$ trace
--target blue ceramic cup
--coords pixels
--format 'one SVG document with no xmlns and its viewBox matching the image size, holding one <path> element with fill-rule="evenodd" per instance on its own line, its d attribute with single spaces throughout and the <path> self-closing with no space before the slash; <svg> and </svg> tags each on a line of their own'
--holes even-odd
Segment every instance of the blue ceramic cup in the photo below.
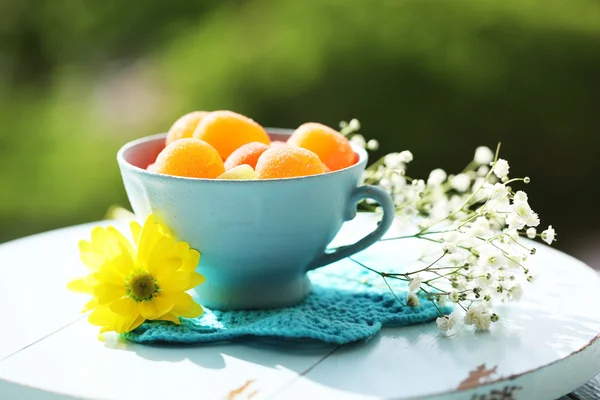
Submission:
<svg viewBox="0 0 600 400">
<path fill-rule="evenodd" d="M 119 150 L 117 158 L 126 191 L 134 213 L 141 219 L 152 213 L 181 239 L 202 254 L 197 271 L 206 277 L 206 282 L 195 289 L 198 303 L 213 309 L 249 309 L 282 307 L 292 305 L 304 299 L 310 291 L 311 285 L 307 272 L 347 257 L 372 245 L 386 233 L 394 219 L 395 207 L 389 194 L 380 188 L 371 186 L 359 186 L 368 158 L 366 150 L 354 145 L 360 161 L 345 169 L 320 175 L 285 179 L 236 181 L 177 177 L 151 173 L 144 170 L 164 147 L 165 135 L 161 134 L 144 138 L 128 143 Z M 331 251 L 326 251 L 327 246 L 337 234 L 344 222 L 355 217 L 357 202 L 366 198 L 374 200 L 382 206 L 383 216 L 376 229 L 354 244 Z M 276 129 L 267 129 L 273 140 L 286 140 L 291 131 Z"/>
</svg>

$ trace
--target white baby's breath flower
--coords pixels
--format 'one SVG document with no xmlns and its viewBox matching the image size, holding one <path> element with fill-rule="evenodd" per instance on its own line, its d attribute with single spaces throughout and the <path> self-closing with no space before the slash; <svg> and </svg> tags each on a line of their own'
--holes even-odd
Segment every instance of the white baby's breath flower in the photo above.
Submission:
<svg viewBox="0 0 600 400">
<path fill-rule="evenodd" d="M 535 238 L 537 234 L 536 228 L 532 227 L 527 229 L 526 234 L 529 239 L 535 239 Z"/>
<path fill-rule="evenodd" d="M 404 164 L 401 157 L 399 153 L 388 153 L 384 158 L 384 163 L 387 168 L 394 169 L 400 169 L 404 168 Z"/>
<path fill-rule="evenodd" d="M 466 192 L 469 188 L 471 183 L 471 179 L 465 174 L 461 173 L 451 178 L 450 183 L 452 187 L 453 188 L 459 192 Z"/>
<path fill-rule="evenodd" d="M 360 122 L 356 119 L 352 119 L 349 123 L 348 126 L 352 131 L 356 131 L 360 130 L 361 124 L 360 126 Z"/>
<path fill-rule="evenodd" d="M 491 162 L 492 162 L 494 158 L 494 154 L 491 149 L 485 146 L 481 146 L 476 149 L 475 153 L 474 160 L 478 165 L 487 165 Z"/>
<path fill-rule="evenodd" d="M 455 243 L 451 242 L 445 241 L 442 246 L 443 251 L 444 251 L 450 254 L 454 253 L 457 249 L 457 245 Z"/>
<path fill-rule="evenodd" d="M 436 320 L 437 325 L 439 329 L 445 332 L 449 331 L 455 326 L 458 321 L 458 317 L 455 311 L 450 314 L 442 317 L 438 317 Z"/>
<path fill-rule="evenodd" d="M 400 152 L 398 156 L 401 162 L 406 163 L 411 163 L 409 162 L 413 161 L 413 155 L 409 150 L 405 150 L 401 152 Z"/>
<path fill-rule="evenodd" d="M 520 218 L 515 214 L 511 214 L 506 217 L 506 222 L 510 230 L 518 230 L 522 229 L 525 225 L 521 218 Z"/>
<path fill-rule="evenodd" d="M 406 178 L 398 174 L 392 174 L 389 178 L 392 184 L 392 185 L 395 190 L 399 190 L 405 186 L 406 186 Z"/>
<path fill-rule="evenodd" d="M 552 225 L 549 225 L 548 229 L 544 230 L 541 234 L 541 238 L 548 244 L 551 245 L 553 241 L 555 241 L 556 232 L 555 231 L 552 227 Z"/>
<path fill-rule="evenodd" d="M 527 194 L 523 191 L 517 191 L 514 196 L 513 198 L 513 202 L 516 203 L 523 203 L 528 204 L 528 198 Z"/>
<path fill-rule="evenodd" d="M 492 235 L 493 233 L 490 228 L 491 228 L 490 223 L 488 219 L 484 217 L 479 217 L 472 223 L 471 223 L 466 232 L 469 235 L 473 238 L 484 238 Z"/>
<path fill-rule="evenodd" d="M 498 178 L 502 178 L 508 175 L 510 167 L 507 161 L 503 159 L 498 159 L 495 164 L 493 168 L 494 173 Z"/>
<path fill-rule="evenodd" d="M 420 302 L 418 297 L 417 297 L 415 293 L 411 292 L 407 295 L 407 299 L 406 301 L 408 306 L 415 307 L 416 307 L 420 306 Z"/>
<path fill-rule="evenodd" d="M 511 209 L 512 213 L 511 213 L 510 217 L 514 217 L 519 224 L 522 224 L 530 227 L 534 227 L 538 225 L 540 221 L 538 216 L 530 207 L 526 202 L 519 202 L 513 203 Z"/>
<path fill-rule="evenodd" d="M 438 298 L 438 302 L 441 307 L 445 307 L 446 305 L 447 300 L 447 296 L 445 295 L 440 295 Z"/>
<path fill-rule="evenodd" d="M 449 296 L 448 299 L 452 302 L 457 303 L 459 300 L 459 295 L 457 291 L 452 291 Z"/>
<path fill-rule="evenodd" d="M 409 283 L 409 292 L 413 293 L 414 292 L 418 291 L 423 281 L 423 280 L 419 275 L 415 275 L 417 276 L 412 277 Z"/>
<path fill-rule="evenodd" d="M 505 258 L 501 252 L 497 249 L 491 246 L 485 246 L 479 253 L 479 265 L 487 267 L 497 268 L 503 266 L 506 262 Z"/>
<path fill-rule="evenodd" d="M 464 255 L 459 252 L 455 252 L 448 254 L 445 258 L 446 262 L 451 265 L 456 266 L 460 265 L 464 263 Z"/>
<path fill-rule="evenodd" d="M 375 139 L 370 139 L 366 144 L 366 148 L 371 151 L 375 151 L 379 149 L 379 142 Z"/>
<path fill-rule="evenodd" d="M 511 299 L 517 301 L 521 299 L 523 292 L 522 288 L 520 284 L 516 284 L 509 290 L 511 298 Z"/>
<path fill-rule="evenodd" d="M 477 330 L 488 330 L 492 321 L 489 313 L 483 307 L 479 306 L 471 306 L 467 311 L 463 322 L 467 325 L 475 325 Z"/>
<path fill-rule="evenodd" d="M 365 138 L 360 134 L 356 134 L 352 136 L 353 137 L 349 140 L 353 143 L 362 148 L 365 148 L 367 145 Z"/>
<path fill-rule="evenodd" d="M 509 253 L 506 257 L 505 255 L 506 261 L 506 266 L 511 269 L 516 269 L 518 270 L 522 268 L 527 260 L 527 255 L 520 253 L 512 252 L 514 253 Z"/>
<path fill-rule="evenodd" d="M 508 191 L 506 187 L 503 183 L 498 182 L 489 188 L 489 198 L 493 200 L 496 199 L 500 199 L 505 197 L 508 195 Z"/>
<path fill-rule="evenodd" d="M 437 168 L 431 171 L 428 178 L 427 183 L 428 185 L 435 186 L 439 186 L 446 180 L 447 176 L 446 172 L 442 169 Z"/>
</svg>

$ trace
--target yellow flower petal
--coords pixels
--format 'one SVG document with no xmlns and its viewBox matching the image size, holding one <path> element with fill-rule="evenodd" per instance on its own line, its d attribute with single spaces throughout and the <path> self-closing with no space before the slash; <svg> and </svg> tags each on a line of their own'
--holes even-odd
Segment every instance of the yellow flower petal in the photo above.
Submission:
<svg viewBox="0 0 600 400">
<path fill-rule="evenodd" d="M 86 283 L 86 278 L 80 278 L 72 281 L 67 284 L 67 288 L 72 291 L 78 293 L 92 294 L 93 290 L 93 287 L 92 287 Z"/>
<path fill-rule="evenodd" d="M 116 333 L 121 334 L 127 332 L 132 324 L 136 321 L 137 318 L 133 318 L 120 316 L 115 317 L 114 329 Z"/>
<path fill-rule="evenodd" d="M 185 291 L 190 284 L 190 274 L 185 272 L 178 271 L 166 279 L 159 280 L 159 284 L 162 289 L 166 292 L 181 292 Z"/>
<path fill-rule="evenodd" d="M 194 273 L 189 274 L 190 280 L 189 284 L 187 286 L 184 290 L 188 290 L 196 287 L 200 285 L 206 281 L 206 278 L 202 275 L 198 273 L 192 272 Z"/>
<path fill-rule="evenodd" d="M 117 240 L 120 245 L 127 250 L 127 251 L 133 258 L 134 254 L 134 251 L 132 246 L 130 242 L 126 239 L 124 235 L 114 227 L 110 225 L 107 229 Z"/>
<path fill-rule="evenodd" d="M 80 252 L 80 258 L 85 265 L 88 266 L 91 271 L 96 271 L 103 266 L 105 262 L 105 258 L 101 255 L 95 252 Z"/>
<path fill-rule="evenodd" d="M 151 213 L 147 218 L 142 228 L 139 240 L 137 256 L 136 263 L 139 265 L 144 265 L 144 263 L 148 261 L 150 253 L 154 245 L 158 238 L 160 238 L 160 234 L 157 235 L 155 227 L 154 220 Z"/>
<path fill-rule="evenodd" d="M 163 320 L 172 322 L 178 325 L 180 324 L 180 321 L 178 317 L 172 312 L 170 312 L 158 318 L 159 320 Z"/>
<path fill-rule="evenodd" d="M 88 317 L 88 321 L 93 325 L 98 326 L 110 326 L 114 324 L 115 320 L 116 314 L 112 313 L 107 307 L 100 307 L 91 312 Z"/>
<path fill-rule="evenodd" d="M 135 301 L 129 297 L 125 297 L 117 300 L 113 302 L 109 305 L 110 310 L 115 313 L 125 317 L 129 317 L 134 319 L 138 317 L 139 313 L 137 305 Z"/>
<path fill-rule="evenodd" d="M 130 325 L 127 329 L 128 332 L 133 330 L 140 326 L 145 320 L 140 314 Z"/>
<path fill-rule="evenodd" d="M 174 302 L 171 297 L 163 295 L 159 295 L 151 300 L 138 303 L 138 308 L 142 316 L 146 319 L 150 320 L 154 320 L 167 313 L 174 307 Z"/>
<path fill-rule="evenodd" d="M 105 228 L 99 226 L 93 228 L 91 232 L 91 238 L 92 238 L 91 242 L 95 248 L 96 252 L 102 254 L 104 251 L 107 242 L 109 242 L 112 238 Z"/>
<path fill-rule="evenodd" d="M 120 286 L 111 284 L 100 284 L 94 287 L 94 297 L 96 297 L 99 305 L 104 306 L 109 304 L 114 301 L 118 300 L 126 294 L 126 290 L 124 285 Z"/>
<path fill-rule="evenodd" d="M 123 286 L 125 281 L 125 277 L 111 262 L 102 268 L 96 273 L 90 275 L 100 283 L 106 283 L 118 286 Z"/>
<path fill-rule="evenodd" d="M 188 249 L 190 250 L 187 250 L 187 257 L 185 258 L 183 263 L 180 269 L 183 271 L 191 272 L 195 271 L 198 266 L 200 259 L 200 253 L 197 251 L 192 249 Z"/>
<path fill-rule="evenodd" d="M 196 302 L 189 293 L 179 293 L 172 295 L 175 301 L 175 305 L 171 312 L 181 317 L 190 318 L 195 318 L 203 315 L 204 311 L 201 305 Z"/>
<path fill-rule="evenodd" d="M 137 221 L 133 221 L 131 222 L 130 223 L 130 229 L 132 236 L 133 242 L 136 247 L 139 246 L 139 241 L 142 229 L 140 225 Z"/>
<path fill-rule="evenodd" d="M 92 299 L 85 305 L 81 312 L 84 313 L 94 309 L 99 306 L 96 299 Z"/>
<path fill-rule="evenodd" d="M 94 248 L 93 244 L 85 240 L 80 240 L 78 244 L 79 251 L 82 252 L 96 252 L 95 248 Z"/>
</svg>

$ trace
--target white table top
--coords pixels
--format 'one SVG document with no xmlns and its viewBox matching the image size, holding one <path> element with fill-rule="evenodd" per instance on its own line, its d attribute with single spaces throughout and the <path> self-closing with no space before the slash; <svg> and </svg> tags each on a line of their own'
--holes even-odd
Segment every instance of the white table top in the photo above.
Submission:
<svg viewBox="0 0 600 400">
<path fill-rule="evenodd" d="M 442 336 L 433 323 L 403 328 L 387 328 L 369 341 L 340 347 L 331 345 L 268 344 L 257 340 L 232 343 L 181 347 L 139 345 L 112 337 L 104 343 L 97 340 L 97 328 L 90 325 L 78 311 L 87 299 L 66 290 L 66 282 L 83 272 L 78 256 L 77 241 L 87 237 L 93 223 L 46 233 L 0 245 L 0 309 L 4 318 L 0 332 L 0 399 L 162 399 L 174 397 L 196 399 L 401 399 L 408 398 L 471 399 L 493 399 L 492 390 L 504 391 L 514 396 L 496 398 L 555 399 L 577 388 L 600 372 L 600 312 L 594 295 L 600 292 L 600 279 L 594 271 L 571 257 L 541 244 L 529 265 L 540 277 L 526 290 L 521 302 L 508 305 L 502 309 L 502 318 L 489 333 L 474 334 L 466 329 L 451 337 Z M 336 240 L 346 242 L 372 228 L 375 222 L 371 216 L 361 215 L 345 226 Z M 375 256 L 392 246 L 407 257 L 417 251 L 416 242 L 410 241 L 379 243 L 359 257 Z"/>
</svg>

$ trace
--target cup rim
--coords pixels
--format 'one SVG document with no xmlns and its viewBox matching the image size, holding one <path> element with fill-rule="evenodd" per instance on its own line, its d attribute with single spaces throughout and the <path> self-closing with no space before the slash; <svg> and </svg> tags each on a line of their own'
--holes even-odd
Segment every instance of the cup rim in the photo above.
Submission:
<svg viewBox="0 0 600 400">
<path fill-rule="evenodd" d="M 368 160 L 368 154 L 365 149 L 351 142 L 351 147 L 359 156 L 359 160 L 352 165 L 339 170 L 327 172 L 320 174 L 296 177 L 265 179 L 233 180 L 229 179 L 203 178 L 187 177 L 155 173 L 136 166 L 132 164 L 125 159 L 125 154 L 132 149 L 145 143 L 161 139 L 166 139 L 167 133 L 165 132 L 142 137 L 128 142 L 118 150 L 116 158 L 119 165 L 122 169 L 128 169 L 140 174 L 156 179 L 207 182 L 223 184 L 238 184 L 246 182 L 261 182 L 265 184 L 269 182 L 292 181 L 296 181 L 314 179 L 319 179 L 319 177 L 330 176 L 348 171 L 354 168 L 366 167 Z M 289 136 L 293 133 L 293 129 L 265 127 L 264 129 L 270 134 L 276 134 Z"/>
</svg>

